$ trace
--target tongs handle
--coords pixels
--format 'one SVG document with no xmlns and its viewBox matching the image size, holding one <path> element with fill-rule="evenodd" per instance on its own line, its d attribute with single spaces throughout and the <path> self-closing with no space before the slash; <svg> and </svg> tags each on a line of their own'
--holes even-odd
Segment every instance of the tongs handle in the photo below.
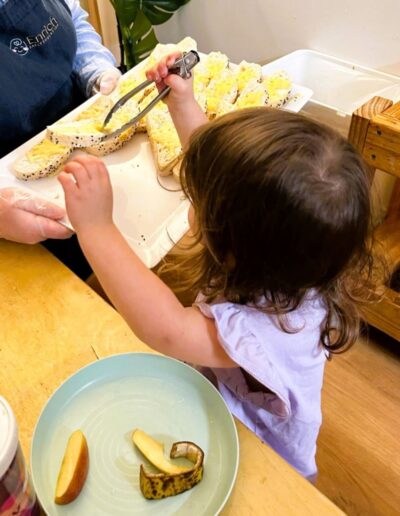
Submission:
<svg viewBox="0 0 400 516">
<path fill-rule="evenodd" d="M 176 60 L 172 67 L 169 68 L 169 73 L 180 75 L 182 78 L 186 79 L 191 77 L 191 69 L 200 61 L 200 57 L 196 51 L 193 50 L 186 53 L 184 52 L 181 57 Z M 154 82 L 151 80 L 146 80 L 130 91 L 120 99 L 116 103 L 109 112 L 104 120 L 103 127 L 107 125 L 115 112 L 121 108 L 128 100 Z M 165 87 L 153 101 L 151 102 L 142 110 L 140 114 L 129 122 L 129 126 L 135 123 L 148 113 L 152 108 L 170 92 L 170 87 Z M 123 132 L 119 130 L 112 134 Z M 127 123 L 122 127 L 128 127 Z"/>
</svg>

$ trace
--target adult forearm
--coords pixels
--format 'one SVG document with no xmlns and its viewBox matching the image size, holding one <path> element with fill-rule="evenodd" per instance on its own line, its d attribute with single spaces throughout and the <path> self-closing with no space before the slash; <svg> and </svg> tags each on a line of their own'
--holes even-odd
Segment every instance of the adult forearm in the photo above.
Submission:
<svg viewBox="0 0 400 516">
<path fill-rule="evenodd" d="M 102 44 L 100 36 L 87 20 L 87 13 L 81 7 L 79 1 L 75 0 L 67 0 L 67 4 L 71 11 L 71 16 L 75 28 L 77 40 L 77 49 L 73 64 L 73 68 L 76 73 L 78 83 L 84 94 L 89 97 L 92 93 L 93 88 L 96 81 L 100 74 L 115 67 L 117 62 L 111 52 Z"/>
</svg>

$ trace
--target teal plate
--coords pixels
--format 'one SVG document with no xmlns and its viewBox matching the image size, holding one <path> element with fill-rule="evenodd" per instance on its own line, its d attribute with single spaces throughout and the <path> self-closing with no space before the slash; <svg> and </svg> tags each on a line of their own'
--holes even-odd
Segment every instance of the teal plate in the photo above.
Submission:
<svg viewBox="0 0 400 516">
<path fill-rule="evenodd" d="M 210 382 L 194 369 L 174 359 L 146 353 L 129 353 L 109 357 L 95 362 L 81 369 L 58 388 L 44 407 L 36 426 L 32 441 L 31 464 L 33 484 L 41 504 L 49 516 L 80 516 L 182 515 L 209 516 L 218 514 L 228 499 L 236 478 L 239 458 L 239 445 L 235 423 L 222 397 Z M 152 501 L 144 499 L 139 489 L 139 467 L 145 460 L 132 444 L 130 436 L 134 428 L 140 428 L 165 444 L 167 453 L 174 441 L 188 440 L 197 443 L 205 453 L 204 479 L 192 489 L 175 497 Z M 82 492 L 76 500 L 66 506 L 58 506 L 53 502 L 58 472 L 69 436 L 75 429 L 81 429 L 87 438 L 90 460 L 89 473 Z"/>
</svg>

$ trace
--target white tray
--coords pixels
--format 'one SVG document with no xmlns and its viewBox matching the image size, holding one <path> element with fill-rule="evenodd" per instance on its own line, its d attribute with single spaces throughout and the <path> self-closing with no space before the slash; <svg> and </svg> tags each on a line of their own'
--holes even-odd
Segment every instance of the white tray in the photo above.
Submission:
<svg viewBox="0 0 400 516">
<path fill-rule="evenodd" d="M 109 170 L 114 194 L 114 221 L 132 248 L 149 268 L 154 267 L 172 248 L 177 241 L 184 236 L 188 229 L 187 215 L 189 203 L 182 193 L 176 180 L 172 177 L 159 177 L 154 163 L 147 134 L 138 134 L 121 149 L 103 158 Z M 65 208 L 64 194 L 56 178 L 52 177 L 29 182 L 18 180 L 12 172 L 12 164 L 30 148 L 44 138 L 46 132 L 43 131 L 4 157 L 0 161 L 0 188 L 7 186 L 17 187 L 34 193 Z M 284 108 L 297 113 L 312 96 L 312 90 L 298 85 L 294 85 L 292 96 Z M 81 111 L 94 101 L 93 97 L 64 117 L 64 119 L 72 119 Z M 65 218 L 64 225 L 71 227 L 69 221 Z M 75 151 L 71 156 L 78 155 L 81 151 Z M 145 66 L 145 61 L 138 66 Z"/>
<path fill-rule="evenodd" d="M 184 197 L 181 191 L 177 191 L 179 186 L 172 176 L 161 178 L 157 182 L 157 175 L 148 139 L 145 134 L 139 134 L 123 148 L 103 158 L 109 170 L 113 188 L 114 202 L 114 221 L 131 246 L 148 267 L 153 267 L 163 258 L 188 229 L 187 214 L 189 203 Z M 7 186 L 14 186 L 34 193 L 65 208 L 64 194 L 61 187 L 55 177 L 51 177 L 28 182 L 18 180 L 11 171 L 12 163 L 32 146 L 43 138 L 43 132 L 0 160 L 0 188 Z M 71 227 L 69 221 L 65 218 L 64 225 Z M 175 191 L 171 192 L 162 188 L 160 184 L 167 188 Z M 75 150 L 72 156 L 82 153 Z"/>
<path fill-rule="evenodd" d="M 271 73 L 284 69 L 293 81 L 311 88 L 314 92 L 312 102 L 339 113 L 350 116 L 358 108 L 374 96 L 380 96 L 396 101 L 400 98 L 400 76 L 386 73 L 363 66 L 323 53 L 308 49 L 300 49 L 277 59 L 263 66 L 263 74 Z"/>
</svg>

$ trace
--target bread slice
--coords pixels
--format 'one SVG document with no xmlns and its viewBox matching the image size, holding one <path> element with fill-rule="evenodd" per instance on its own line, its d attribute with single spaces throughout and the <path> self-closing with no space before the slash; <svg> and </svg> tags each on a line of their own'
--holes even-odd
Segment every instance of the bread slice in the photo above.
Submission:
<svg viewBox="0 0 400 516">
<path fill-rule="evenodd" d="M 206 102 L 207 114 L 210 119 L 214 118 L 218 111 L 219 105 L 223 102 L 233 103 L 236 99 L 238 90 L 235 74 L 230 70 L 226 69 L 217 77 L 212 79 L 206 89 Z"/>
<path fill-rule="evenodd" d="M 143 110 L 149 103 L 157 97 L 158 91 L 155 85 L 153 85 L 145 97 L 143 97 L 139 103 L 139 112 Z M 147 116 L 145 116 L 139 120 L 136 126 L 136 133 L 145 133 L 147 130 L 146 124 L 146 120 Z M 156 107 L 156 109 L 163 109 L 168 110 L 166 104 L 160 101 Z"/>
<path fill-rule="evenodd" d="M 238 86 L 238 92 L 241 93 L 248 85 L 254 81 L 261 82 L 262 77 L 262 73 L 261 66 L 255 63 L 250 63 L 246 61 L 242 61 L 238 66 L 235 72 L 237 82 Z"/>
<path fill-rule="evenodd" d="M 120 149 L 124 144 L 132 138 L 135 133 L 135 127 L 132 126 L 122 133 L 117 135 L 113 138 L 97 144 L 83 148 L 88 153 L 97 156 L 105 156 Z"/>
<path fill-rule="evenodd" d="M 193 50 L 197 51 L 198 47 L 197 43 L 193 38 L 189 37 L 185 37 L 185 38 L 178 42 L 176 45 L 179 50 L 183 52 L 188 52 L 192 50 Z"/>
<path fill-rule="evenodd" d="M 148 68 L 153 66 L 166 56 L 176 51 L 187 52 L 191 50 L 197 50 L 197 43 L 192 37 L 186 37 L 179 42 L 175 44 L 157 44 L 151 53 L 148 59 Z"/>
<path fill-rule="evenodd" d="M 102 130 L 102 127 L 100 122 L 96 120 L 82 120 L 78 121 L 59 122 L 47 128 L 47 136 L 53 143 L 70 146 L 77 148 L 87 147 L 101 142 L 105 134 Z"/>
<path fill-rule="evenodd" d="M 145 69 L 143 68 L 138 71 L 133 70 L 122 77 L 118 84 L 116 92 L 112 94 L 112 98 L 116 101 L 123 96 L 145 81 L 146 81 Z M 142 99 L 149 91 L 151 87 L 144 89 L 135 96 L 135 100 L 139 103 Z"/>
<path fill-rule="evenodd" d="M 87 108 L 79 113 L 75 120 L 79 121 L 82 120 L 98 120 L 102 122 L 115 103 L 113 101 L 109 96 L 101 95 Z"/>
<path fill-rule="evenodd" d="M 258 82 L 253 79 L 246 85 L 238 97 L 235 103 L 235 109 L 241 109 L 251 107 L 256 107 L 266 105 L 268 101 L 269 96 L 266 88 L 264 84 Z"/>
<path fill-rule="evenodd" d="M 119 149 L 128 141 L 132 138 L 136 131 L 136 125 L 130 127 L 125 131 L 107 140 L 85 147 L 85 150 L 89 153 L 98 156 L 104 156 L 113 152 Z M 107 126 L 106 135 L 108 131 L 112 132 L 117 130 L 125 124 L 127 123 L 140 112 L 140 109 L 136 99 L 132 98 L 115 113 Z"/>
<path fill-rule="evenodd" d="M 224 54 L 220 52 L 210 52 L 204 60 L 200 62 L 197 66 L 204 75 L 208 76 L 210 80 L 217 78 L 228 68 L 229 62 L 228 57 Z M 204 72 L 202 69 L 204 66 Z"/>
<path fill-rule="evenodd" d="M 102 117 L 70 121 L 62 121 L 52 125 L 47 128 L 47 136 L 55 143 L 71 146 L 75 148 L 89 148 L 103 143 L 104 136 L 117 130 L 132 119 L 139 111 L 138 104 L 135 99 L 130 99 L 126 104 L 121 107 L 113 116 L 105 129 L 103 126 L 103 119 Z M 129 133 L 131 137 L 134 133 Z"/>
<path fill-rule="evenodd" d="M 13 164 L 13 170 L 17 178 L 25 181 L 48 177 L 56 174 L 62 165 L 66 162 L 72 151 L 72 147 L 63 145 L 56 144 L 47 139 L 45 139 L 33 147 L 22 157 Z"/>
<path fill-rule="evenodd" d="M 292 88 L 292 83 L 289 77 L 284 71 L 274 73 L 270 76 L 264 78 L 262 82 L 265 86 L 268 93 L 268 97 L 267 105 L 271 107 L 279 108 L 285 104 L 289 98 L 290 93 Z"/>
<path fill-rule="evenodd" d="M 225 100 L 222 100 L 219 104 L 216 114 L 216 118 L 224 115 L 233 111 L 235 111 L 236 107 L 236 103 L 232 103 Z"/>
<path fill-rule="evenodd" d="M 146 126 L 150 142 L 156 165 L 161 176 L 171 174 L 172 169 L 179 159 L 182 153 L 182 149 L 180 141 L 174 125 L 170 116 L 165 110 L 154 109 L 146 116 Z"/>
</svg>

